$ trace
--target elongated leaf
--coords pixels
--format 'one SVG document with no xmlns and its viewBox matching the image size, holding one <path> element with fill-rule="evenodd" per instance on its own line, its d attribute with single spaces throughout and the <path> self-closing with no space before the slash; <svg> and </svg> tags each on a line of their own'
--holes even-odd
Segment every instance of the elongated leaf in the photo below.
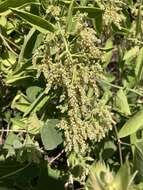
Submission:
<svg viewBox="0 0 143 190">
<path fill-rule="evenodd" d="M 22 82 L 27 80 L 28 79 L 32 79 L 33 77 L 29 75 L 27 76 L 12 76 L 8 78 L 7 77 L 6 83 L 9 84 L 14 84 L 18 82 L 22 81 Z"/>
<path fill-rule="evenodd" d="M 138 171 L 137 178 L 138 180 L 142 181 L 143 179 L 143 142 L 140 142 L 136 144 L 134 155 L 134 170 L 137 170 Z"/>
<path fill-rule="evenodd" d="M 130 50 L 126 52 L 123 58 L 123 60 L 130 60 L 134 58 L 137 54 L 139 52 L 139 48 L 140 47 L 136 46 L 130 49 Z"/>
<path fill-rule="evenodd" d="M 35 112 L 42 108 L 42 105 L 43 107 L 45 103 L 49 100 L 49 96 L 44 93 L 46 92 L 42 92 L 35 100 L 27 110 L 24 114 L 24 117 L 31 113 L 31 112 Z"/>
<path fill-rule="evenodd" d="M 29 32 L 24 41 L 24 43 L 21 50 L 19 57 L 18 63 L 20 63 L 24 58 L 28 59 L 32 56 L 32 52 L 37 38 L 38 32 L 38 31 L 33 28 L 29 31 Z"/>
<path fill-rule="evenodd" d="M 67 31 L 70 32 L 72 25 L 72 17 L 74 4 L 74 0 L 72 0 L 70 6 L 69 7 L 67 19 Z"/>
<path fill-rule="evenodd" d="M 9 8 L 14 8 L 19 7 L 25 4 L 35 2 L 39 2 L 36 0 L 5 0 L 4 2 L 0 3 L 0 14 L 4 12 L 9 10 Z"/>
<path fill-rule="evenodd" d="M 81 7 L 76 7 L 74 8 L 74 12 L 75 12 L 79 11 L 84 13 L 88 13 L 88 16 L 92 18 L 96 18 L 97 16 L 102 15 L 103 11 L 102 9 L 95 7 L 79 6 Z"/>
<path fill-rule="evenodd" d="M 130 174 L 130 167 L 128 162 L 126 160 L 126 163 L 120 167 L 119 172 L 118 170 L 116 177 L 115 175 L 114 183 L 114 187 L 117 187 L 114 189 L 120 190 L 118 189 L 123 190 L 128 190 L 128 187 L 131 175 Z"/>
<path fill-rule="evenodd" d="M 139 81 L 142 79 L 143 75 L 143 48 L 141 48 L 138 56 L 136 60 L 135 74 L 137 78 L 138 82 Z"/>
<path fill-rule="evenodd" d="M 56 129 L 56 125 L 58 124 L 58 120 L 56 119 L 52 119 L 48 121 L 44 124 L 44 125 L 41 131 L 41 135 L 42 141 L 46 150 L 51 150 L 55 149 L 58 145 L 62 143 L 63 140 L 62 137 L 61 133 Z"/>
<path fill-rule="evenodd" d="M 126 115 L 130 115 L 131 114 L 127 98 L 123 90 L 121 88 L 117 93 L 116 97 L 115 98 L 115 104 L 117 111 L 118 111 Z"/>
<path fill-rule="evenodd" d="M 12 109 L 16 109 L 19 110 L 24 113 L 25 111 L 26 113 L 26 111 L 30 105 L 30 103 L 27 99 L 27 97 L 23 94 L 22 93 L 17 95 L 16 95 L 12 102 L 11 107 Z"/>
<path fill-rule="evenodd" d="M 142 31 L 142 18 L 141 11 L 141 7 L 139 7 L 138 12 L 138 14 L 136 20 L 136 35 L 140 35 Z"/>
<path fill-rule="evenodd" d="M 124 125 L 119 132 L 118 136 L 120 137 L 118 138 L 122 138 L 132 134 L 139 130 L 143 125 L 143 110 L 140 111 L 128 120 Z"/>
<path fill-rule="evenodd" d="M 112 53 L 113 43 L 111 38 L 109 38 L 106 43 L 105 45 L 105 49 L 104 47 L 105 51 L 107 49 L 108 51 L 108 49 L 111 51 L 105 53 L 103 59 L 103 61 L 105 62 L 104 65 L 105 69 L 106 68 L 110 62 L 110 61 L 112 57 Z M 110 49 L 111 49 L 112 50 L 110 50 Z"/>
<path fill-rule="evenodd" d="M 33 27 L 42 33 L 46 34 L 49 31 L 54 32 L 56 30 L 54 25 L 49 22 L 46 20 L 36 15 L 23 11 L 21 11 L 17 9 L 11 9 L 12 11 L 27 22 Z"/>
</svg>

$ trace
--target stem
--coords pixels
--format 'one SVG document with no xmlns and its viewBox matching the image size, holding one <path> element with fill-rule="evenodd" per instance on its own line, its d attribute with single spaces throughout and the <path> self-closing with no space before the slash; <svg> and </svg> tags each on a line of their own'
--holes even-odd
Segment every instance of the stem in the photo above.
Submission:
<svg viewBox="0 0 143 190">
<path fill-rule="evenodd" d="M 127 189 L 129 189 L 131 187 L 132 183 L 138 172 L 139 171 L 135 171 L 135 172 L 131 178 L 128 185 Z"/>
<path fill-rule="evenodd" d="M 18 173 L 22 171 L 28 167 L 29 167 L 31 163 L 28 163 L 27 165 L 15 171 L 5 175 L 1 177 L 0 176 L 0 180 L 4 179 L 17 174 Z"/>
<path fill-rule="evenodd" d="M 13 50 L 9 45 L 2 34 L 0 32 L 0 37 L 2 40 L 5 46 L 13 53 L 17 56 L 17 53 L 14 51 Z"/>
<path fill-rule="evenodd" d="M 50 165 L 62 155 L 64 151 L 64 148 L 60 153 L 49 162 L 49 166 Z"/>
<path fill-rule="evenodd" d="M 110 86 L 118 89 L 122 89 L 125 88 L 125 87 L 112 84 L 109 82 L 102 79 L 95 79 L 99 82 L 102 82 Z M 125 89 L 136 94 L 143 97 L 143 94 L 134 89 L 128 88 Z"/>
<path fill-rule="evenodd" d="M 114 126 L 116 136 L 117 140 L 118 148 L 119 152 L 120 164 L 122 167 L 123 163 L 123 159 L 121 147 L 121 142 L 118 136 L 118 132 L 116 126 Z"/>
<path fill-rule="evenodd" d="M 25 130 L 18 130 L 6 129 L 0 129 L 0 132 L 22 132 L 27 133 L 27 131 Z"/>
</svg>

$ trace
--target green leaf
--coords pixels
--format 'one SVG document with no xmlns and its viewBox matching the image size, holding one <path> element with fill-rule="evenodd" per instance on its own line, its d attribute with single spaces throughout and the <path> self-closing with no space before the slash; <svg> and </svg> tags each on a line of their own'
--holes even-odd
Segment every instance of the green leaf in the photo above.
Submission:
<svg viewBox="0 0 143 190">
<path fill-rule="evenodd" d="M 81 6 L 85 6 L 86 5 L 88 1 L 86 0 L 81 0 L 80 3 Z"/>
<path fill-rule="evenodd" d="M 49 96 L 44 93 L 46 92 L 42 92 L 35 100 L 26 111 L 24 114 L 24 117 L 33 112 L 39 111 L 49 99 L 50 97 Z"/>
<path fill-rule="evenodd" d="M 136 60 L 135 74 L 136 75 L 137 81 L 141 81 L 143 76 L 143 48 L 141 48 L 139 52 L 139 54 Z"/>
<path fill-rule="evenodd" d="M 106 143 L 105 141 L 104 147 L 102 153 L 102 159 L 105 160 L 111 158 L 115 152 L 117 148 L 115 144 L 111 141 L 107 141 Z"/>
<path fill-rule="evenodd" d="M 42 121 L 38 119 L 37 115 L 35 113 L 31 115 L 30 115 L 27 121 L 26 126 L 27 129 L 26 129 L 29 133 L 34 134 L 35 134 L 35 135 L 39 133 L 41 128 L 42 128 L 43 124 L 43 122 Z"/>
<path fill-rule="evenodd" d="M 11 120 L 12 124 L 11 129 L 15 131 L 20 130 L 27 130 L 26 125 L 27 118 L 21 119 L 15 118 L 11 118 Z"/>
<path fill-rule="evenodd" d="M 43 144 L 46 150 L 52 150 L 56 148 L 57 146 L 63 142 L 62 135 L 56 128 L 56 124 L 57 125 L 59 121 L 56 119 L 50 119 L 52 120 L 48 120 L 44 125 L 41 131 L 41 136 Z"/>
<path fill-rule="evenodd" d="M 105 164 L 99 161 L 99 162 L 92 164 L 91 168 L 90 169 L 88 177 L 86 183 L 87 190 L 106 190 L 107 186 L 107 184 L 105 184 L 105 182 L 102 175 L 103 173 L 105 177 L 106 173 L 108 175 L 112 176 L 112 175 L 109 170 L 110 169 L 106 167 Z M 105 187 L 106 186 L 106 189 Z"/>
<path fill-rule="evenodd" d="M 100 35 L 102 31 L 103 21 L 103 19 L 102 14 L 98 14 L 97 16 L 96 14 L 96 18 L 94 15 L 95 19 L 93 18 L 93 22 L 95 22 L 96 30 L 98 33 Z M 93 14 L 88 14 L 92 19 L 93 16 L 91 15 Z"/>
<path fill-rule="evenodd" d="M 72 0 L 70 6 L 69 7 L 67 19 L 67 31 L 70 32 L 71 32 L 72 27 L 73 23 L 72 22 L 73 12 L 74 4 L 74 0 Z"/>
<path fill-rule="evenodd" d="M 33 77 L 30 75 L 25 76 L 15 75 L 16 76 L 11 75 L 13 76 L 8 76 L 6 80 L 6 83 L 9 84 L 13 84 L 14 86 L 14 84 L 18 85 L 18 83 L 21 83 L 26 84 L 26 80 L 28 80 L 32 81 Z"/>
<path fill-rule="evenodd" d="M 121 113 L 126 115 L 130 115 L 131 114 L 127 98 L 123 90 L 121 88 L 117 93 L 116 97 L 115 98 L 115 109 Z"/>
<path fill-rule="evenodd" d="M 32 86 L 26 89 L 26 91 L 27 97 L 30 102 L 36 101 L 35 100 L 36 98 L 39 93 L 41 92 L 42 88 L 37 86 Z"/>
<path fill-rule="evenodd" d="M 126 52 L 123 58 L 124 61 L 128 60 L 132 60 L 138 53 L 139 52 L 139 48 L 140 47 L 136 46 L 130 49 L 130 50 Z"/>
<path fill-rule="evenodd" d="M 24 43 L 22 47 L 21 51 L 19 55 L 18 63 L 20 64 L 21 62 L 21 60 L 22 62 L 24 58 L 28 59 L 31 58 L 34 46 L 38 35 L 38 31 L 33 28 L 32 28 L 27 35 L 24 41 Z"/>
<path fill-rule="evenodd" d="M 79 11 L 84 13 L 88 13 L 88 16 L 91 18 L 95 18 L 99 16 L 102 16 L 103 10 L 99 8 L 95 7 L 79 6 L 81 7 L 76 7 L 74 8 L 74 12 L 75 12 Z"/>
<path fill-rule="evenodd" d="M 118 137 L 121 138 L 125 137 L 134 133 L 138 131 L 143 125 L 143 110 L 142 110 L 138 112 L 127 121 L 123 126 L 119 132 Z"/>
<path fill-rule="evenodd" d="M 21 94 L 16 95 L 12 102 L 11 107 L 13 109 L 17 109 L 22 112 L 24 113 L 24 111 L 25 113 L 28 108 L 29 108 L 30 104 L 30 103 L 25 95 L 21 93 Z"/>
<path fill-rule="evenodd" d="M 60 180 L 60 171 L 56 169 L 51 168 L 47 163 L 47 161 L 46 161 L 40 165 L 40 174 L 37 186 L 35 190 L 45 190 L 49 189 L 58 190 L 63 190 L 64 188 L 64 182 Z"/>
<path fill-rule="evenodd" d="M 134 166 L 134 170 L 137 170 L 138 172 L 137 177 L 138 181 L 143 181 L 143 142 L 138 142 L 140 143 L 137 143 L 135 147 L 134 158 L 134 163 L 133 161 Z"/>
<path fill-rule="evenodd" d="M 137 37 L 139 35 L 141 35 L 142 31 L 142 17 L 141 10 L 142 12 L 141 7 L 141 5 L 138 9 L 138 14 L 136 18 L 136 33 Z"/>
<path fill-rule="evenodd" d="M 39 16 L 23 11 L 21 11 L 17 9 L 11 9 L 12 11 L 27 22 L 33 27 L 39 31 L 40 32 L 45 34 L 49 31 L 54 32 L 56 30 L 55 26 L 46 20 L 42 18 Z"/>
<path fill-rule="evenodd" d="M 105 46 L 104 50 L 108 49 L 107 50 L 109 49 L 111 51 L 106 52 L 103 56 L 104 68 L 106 68 L 110 62 L 112 57 L 112 53 L 113 55 L 112 50 L 113 46 L 113 42 L 111 38 L 109 38 L 106 43 Z"/>
<path fill-rule="evenodd" d="M 14 140 L 16 140 L 18 138 L 17 135 L 11 132 L 12 133 L 9 133 L 5 141 L 4 146 L 3 148 L 6 149 L 8 149 L 12 147 L 13 145 Z"/>
<path fill-rule="evenodd" d="M 22 6 L 25 4 L 35 2 L 39 2 L 36 0 L 5 0 L 5 1 L 0 3 L 0 14 L 4 12 L 9 10 L 9 8 L 14 8 Z"/>
<path fill-rule="evenodd" d="M 128 162 L 126 160 L 126 163 L 120 167 L 120 168 L 115 177 L 114 181 L 114 185 L 115 189 L 120 190 L 128 190 L 128 186 L 130 181 L 131 174 L 130 176 L 130 167 Z"/>
</svg>

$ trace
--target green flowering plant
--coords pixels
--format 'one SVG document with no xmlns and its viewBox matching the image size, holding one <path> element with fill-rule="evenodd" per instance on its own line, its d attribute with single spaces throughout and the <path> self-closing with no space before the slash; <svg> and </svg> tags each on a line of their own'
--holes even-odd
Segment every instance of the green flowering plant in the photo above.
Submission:
<svg viewBox="0 0 143 190">
<path fill-rule="evenodd" d="M 126 190 L 142 189 L 143 172 L 142 167 L 143 159 L 142 142 L 143 110 L 142 112 L 143 94 L 142 86 L 143 78 L 143 66 L 142 29 L 143 4 L 142 0 L 80 0 L 0 0 L 0 106 L 0 152 L 0 188 L 12 189 L 35 190 L 49 188 L 58 189 L 117 190 Z"/>
</svg>

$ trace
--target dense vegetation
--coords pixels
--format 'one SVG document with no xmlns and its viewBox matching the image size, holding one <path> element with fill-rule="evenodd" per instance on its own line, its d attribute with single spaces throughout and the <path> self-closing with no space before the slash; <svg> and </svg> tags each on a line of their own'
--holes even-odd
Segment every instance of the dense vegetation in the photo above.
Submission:
<svg viewBox="0 0 143 190">
<path fill-rule="evenodd" d="M 143 139 L 142 135 L 143 119 L 143 40 L 143 0 L 79 0 L 0 0 L 0 190 L 71 190 L 143 190 Z"/>
</svg>

